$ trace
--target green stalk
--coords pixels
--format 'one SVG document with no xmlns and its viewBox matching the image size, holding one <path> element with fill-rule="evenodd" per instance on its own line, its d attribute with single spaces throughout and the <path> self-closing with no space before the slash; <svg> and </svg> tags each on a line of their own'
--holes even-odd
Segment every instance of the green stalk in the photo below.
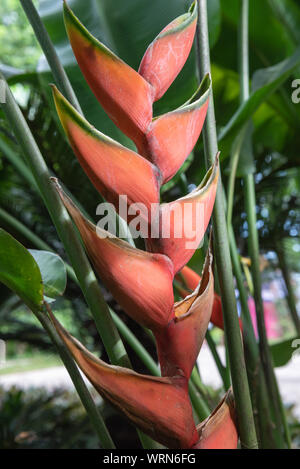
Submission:
<svg viewBox="0 0 300 469">
<path fill-rule="evenodd" d="M 145 348 L 132 332 L 122 320 L 118 317 L 116 313 L 111 310 L 111 314 L 116 326 L 126 342 L 136 353 L 137 355 L 150 372 L 155 376 L 161 376 L 159 368 L 157 364 Z"/>
<path fill-rule="evenodd" d="M 3 209 L 0 206 L 0 220 L 6 224 L 10 226 L 16 231 L 23 236 L 35 246 L 42 250 L 52 251 L 51 247 L 40 238 L 36 235 L 22 223 Z"/>
<path fill-rule="evenodd" d="M 252 449 L 257 448 L 257 441 L 252 409 L 240 331 L 237 312 L 234 285 L 226 225 L 222 187 L 220 178 L 213 215 L 214 247 L 216 258 L 222 301 L 226 339 L 228 347 L 231 375 L 241 442 L 242 447 Z M 210 72 L 210 58 L 207 17 L 207 0 L 198 0 L 198 25 L 197 32 L 198 50 L 197 56 L 200 77 Z M 218 149 L 213 98 L 212 93 L 211 95 L 204 130 L 204 148 L 207 167 L 214 162 Z"/>
<path fill-rule="evenodd" d="M 214 341 L 209 331 L 210 330 L 207 330 L 206 335 L 206 340 L 211 352 L 214 359 L 220 375 L 223 382 L 224 389 L 227 390 L 229 389 L 231 383 L 230 382 L 230 376 L 227 375 L 226 369 L 223 365 L 219 355 Z"/>
<path fill-rule="evenodd" d="M 20 0 L 24 11 L 34 31 L 36 37 L 44 53 L 58 87 L 61 91 L 77 110 L 82 114 L 81 108 L 71 84 L 61 63 L 50 38 L 46 29 L 32 1 L 33 0 Z"/>
<path fill-rule="evenodd" d="M 209 408 L 205 401 L 198 391 L 196 386 L 193 381 L 193 379 L 190 379 L 189 384 L 189 392 L 191 401 L 194 408 L 200 420 L 201 421 L 205 420 L 210 414 L 211 413 Z"/>
<path fill-rule="evenodd" d="M 115 449 L 115 446 L 108 431 L 104 421 L 97 407 L 94 402 L 86 385 L 73 359 L 55 329 L 47 315 L 44 312 L 36 311 L 34 313 L 50 337 L 56 347 L 62 361 L 67 370 L 76 390 L 85 409 L 104 449 Z"/>
<path fill-rule="evenodd" d="M 131 364 L 121 339 L 111 317 L 109 309 L 103 297 L 100 287 L 93 271 L 71 220 L 65 208 L 62 203 L 58 194 L 50 180 L 49 172 L 44 160 L 27 124 L 1 72 L 0 77 L 6 85 L 5 90 L 5 101 L 2 105 L 3 110 L 25 155 L 28 164 L 38 186 L 43 199 L 70 260 L 73 267 L 83 293 L 94 319 L 98 331 L 102 339 L 105 348 L 112 363 L 131 368 Z M 140 434 L 140 437 L 145 447 L 151 447 L 153 441 L 145 435 Z"/>
<path fill-rule="evenodd" d="M 297 311 L 295 298 L 292 286 L 290 274 L 288 266 L 284 249 L 283 243 L 278 241 L 276 244 L 276 251 L 278 259 L 279 266 L 282 273 L 282 276 L 284 280 L 286 288 L 286 297 L 290 312 L 291 316 L 297 335 L 300 336 L 300 320 Z"/>
<path fill-rule="evenodd" d="M 27 181 L 28 182 L 30 187 L 32 187 L 37 190 L 38 190 L 36 184 L 36 183 L 30 171 L 27 166 L 23 161 L 18 155 L 18 154 L 11 149 L 11 148 L 1 136 L 0 139 L 0 149 L 3 153 L 6 158 L 18 171 Z"/>
<path fill-rule="evenodd" d="M 235 141 L 233 145 L 232 151 L 230 159 L 230 167 L 229 165 L 230 170 L 229 177 L 227 195 L 227 230 L 231 226 L 233 207 L 234 198 L 235 182 L 239 159 L 244 139 L 246 129 L 246 125 L 239 134 Z"/>
<path fill-rule="evenodd" d="M 192 371 L 191 378 L 196 388 L 206 400 L 206 402 L 209 402 L 211 398 L 211 395 L 209 390 L 204 384 L 201 379 L 199 369 L 196 363 Z"/>
</svg>

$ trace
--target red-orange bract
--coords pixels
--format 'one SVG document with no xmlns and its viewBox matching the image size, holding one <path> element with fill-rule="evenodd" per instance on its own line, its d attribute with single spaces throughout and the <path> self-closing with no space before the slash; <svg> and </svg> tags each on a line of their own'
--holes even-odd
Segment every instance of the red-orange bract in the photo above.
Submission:
<svg viewBox="0 0 300 469">
<path fill-rule="evenodd" d="M 119 195 L 127 195 L 128 204 L 143 203 L 142 214 L 150 225 L 148 214 L 155 203 L 154 219 L 159 222 L 158 238 L 146 238 L 146 251 L 139 250 L 92 224 L 80 211 L 55 180 L 55 185 L 64 204 L 76 225 L 89 255 L 101 279 L 128 315 L 154 332 L 163 377 L 140 375 L 131 370 L 109 365 L 95 357 L 64 329 L 52 314 L 53 324 L 81 369 L 103 397 L 107 399 L 148 435 L 170 448 L 223 448 L 236 447 L 238 438 L 235 421 L 233 396 L 230 391 L 211 416 L 196 428 L 188 392 L 188 382 L 212 314 L 217 309 L 214 288 L 212 246 L 210 241 L 201 281 L 185 267 L 178 278 L 186 278 L 184 284 L 191 292 L 183 301 L 174 304 L 173 289 L 173 277 L 188 261 L 204 236 L 213 208 L 218 181 L 219 167 L 218 157 L 197 189 L 179 200 L 159 205 L 160 187 L 176 173 L 193 148 L 199 136 L 205 119 L 211 86 L 210 77 L 206 76 L 191 99 L 178 109 L 153 119 L 152 104 L 164 94 L 182 68 L 192 47 L 197 22 L 197 10 L 195 1 L 189 11 L 167 25 L 147 49 L 137 73 L 89 33 L 64 2 L 65 24 L 73 50 L 83 74 L 100 103 L 117 126 L 136 143 L 137 152 L 129 150 L 92 127 L 54 87 L 53 92 L 59 117 L 72 147 L 80 163 L 97 190 L 118 209 Z M 166 239 L 161 227 L 169 224 L 170 234 Z"/>
<path fill-rule="evenodd" d="M 188 295 L 195 289 L 201 280 L 201 276 L 187 266 L 184 266 L 182 270 L 176 276 L 176 280 L 180 283 L 178 288 L 180 295 L 184 298 Z M 215 293 L 214 298 L 211 316 L 211 322 L 216 326 L 224 330 L 224 322 L 223 318 L 221 297 Z M 242 321 L 239 318 L 240 327 L 242 331 Z"/>
<path fill-rule="evenodd" d="M 205 263 L 201 282 L 198 285 L 193 293 L 174 305 L 174 311 L 173 318 L 166 327 L 156 333 L 157 347 L 158 355 L 161 367 L 162 376 L 172 376 L 176 375 L 183 376 L 188 380 L 190 376 L 204 339 L 210 318 L 212 309 L 214 285 L 212 269 L 212 254 L 210 245 L 207 255 Z"/>
<path fill-rule="evenodd" d="M 197 427 L 198 435 L 199 439 L 193 449 L 236 449 L 238 442 L 238 436 L 234 400 L 231 388 L 226 394 L 221 402 L 209 417 L 205 421 L 200 423 Z"/>
</svg>

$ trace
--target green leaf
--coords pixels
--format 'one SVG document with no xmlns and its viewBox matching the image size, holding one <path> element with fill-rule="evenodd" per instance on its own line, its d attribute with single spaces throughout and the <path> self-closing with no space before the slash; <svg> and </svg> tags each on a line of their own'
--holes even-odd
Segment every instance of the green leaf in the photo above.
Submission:
<svg viewBox="0 0 300 469">
<path fill-rule="evenodd" d="M 256 0 L 249 1 L 249 45 L 251 61 L 251 65 L 256 69 L 260 67 L 267 59 L 268 63 L 275 63 L 280 61 L 292 53 L 294 45 L 289 36 L 286 32 L 285 25 L 277 19 L 273 13 L 268 1 Z M 236 47 L 237 30 L 239 22 L 240 4 L 240 0 L 221 0 L 223 18 L 221 36 L 219 44 L 220 52 L 233 63 L 236 57 L 232 52 L 233 48 Z M 223 42 L 226 38 L 226 48 Z M 266 18 L 267 20 L 267 28 L 266 25 Z"/>
<path fill-rule="evenodd" d="M 270 345 L 270 349 L 272 354 L 274 365 L 276 367 L 280 367 L 285 365 L 289 362 L 293 355 L 297 350 L 297 346 L 299 349 L 300 343 L 300 339 L 296 337 L 279 342 Z"/>
<path fill-rule="evenodd" d="M 277 17 L 280 22 L 284 25 L 295 44 L 299 44 L 300 40 L 300 9 L 296 2 L 292 0 L 269 0 L 269 3 L 274 13 Z"/>
<path fill-rule="evenodd" d="M 218 139 L 221 140 L 238 131 L 245 122 L 251 118 L 254 113 L 265 100 L 285 81 L 300 63 L 300 46 L 295 50 L 294 54 L 287 59 L 274 66 L 259 70 L 254 73 L 252 83 L 252 92 L 248 100 L 240 106 L 224 128 L 220 131 Z"/>
<path fill-rule="evenodd" d="M 208 22 L 209 30 L 209 37 L 210 49 L 214 46 L 218 39 L 220 34 L 221 28 L 221 9 L 220 0 L 210 0 L 207 5 Z"/>
<path fill-rule="evenodd" d="M 29 251 L 34 258 L 36 262 L 39 267 L 41 273 L 44 290 L 44 295 L 51 298 L 56 298 L 64 293 L 66 286 L 67 279 L 66 276 L 66 270 L 65 265 L 62 259 L 56 254 L 48 251 L 40 250 L 30 250 Z"/>
<path fill-rule="evenodd" d="M 8 233 L 2 229 L 0 229 L 0 281 L 17 294 L 31 310 L 41 309 L 40 308 L 43 302 L 43 289 L 41 273 L 37 264 L 32 256 L 25 247 L 16 240 Z"/>
</svg>

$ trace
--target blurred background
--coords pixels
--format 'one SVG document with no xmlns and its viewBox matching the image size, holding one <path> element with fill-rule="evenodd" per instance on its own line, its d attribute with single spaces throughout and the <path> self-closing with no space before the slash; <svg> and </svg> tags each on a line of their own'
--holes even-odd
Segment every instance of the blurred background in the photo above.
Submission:
<svg viewBox="0 0 300 469">
<path fill-rule="evenodd" d="M 255 170 L 257 226 L 259 231 L 265 319 L 280 387 L 288 414 L 294 447 L 300 447 L 300 354 L 296 352 L 300 342 L 292 344 L 297 335 L 296 326 L 300 308 L 300 170 L 299 166 L 300 130 L 300 103 L 292 99 L 295 79 L 300 78 L 300 5 L 298 0 L 250 0 L 250 70 L 252 92 L 274 81 L 279 67 L 285 67 L 290 56 L 298 66 L 254 109 L 252 134 L 253 147 L 240 162 L 237 172 L 233 209 L 233 225 L 249 291 L 249 307 L 255 325 L 255 309 L 251 294 L 251 280 L 247 245 L 248 229 L 246 220 L 242 175 Z M 0 284 L 0 336 L 2 353 L 0 357 L 0 448 L 95 448 L 98 443 L 70 381 L 45 333 L 33 316 L 14 294 Z M 49 167 L 63 182 L 94 220 L 99 196 L 81 169 L 61 130 L 53 105 L 48 84 L 53 81 L 46 62 L 18 0 L 0 0 L 0 69 L 8 79 L 17 100 Z M 88 29 L 136 70 L 147 46 L 167 23 L 187 10 L 190 2 L 183 0 L 126 0 L 69 0 L 69 5 Z M 36 190 L 14 137 L 0 109 L 0 224 L 28 248 L 36 248 L 39 239 L 65 258 L 65 254 L 46 210 Z M 223 180 L 226 191 L 232 162 L 231 157 L 237 129 L 228 129 L 228 123 L 239 106 L 239 82 L 237 61 L 239 0 L 210 0 L 208 4 L 213 86 L 217 124 L 219 131 Z M 87 119 L 104 133 L 128 146 L 133 145 L 110 121 L 90 91 L 77 65 L 67 39 L 63 23 L 61 0 L 41 0 L 35 2 L 71 81 Z M 79 288 L 69 280 L 65 296 L 54 303 L 53 309 L 64 325 L 90 349 L 106 360 L 106 355 Z M 202 138 L 179 172 L 162 190 L 162 202 L 180 197 L 200 183 L 205 173 Z M 186 101 L 196 91 L 198 80 L 193 49 L 184 69 L 163 98 L 155 104 L 155 115 L 174 109 Z M 117 446 L 122 448 L 139 446 L 133 428 L 110 407 L 97 398 Z M 212 403 L 217 403 L 222 391 L 222 384 L 208 347 L 205 343 L 199 357 L 199 369 Z M 140 339 L 155 359 L 156 353 L 151 341 L 142 329 L 122 312 L 109 293 L 103 289 L 106 300 Z M 199 249 L 188 265 L 201 273 L 204 253 Z M 224 360 L 223 332 L 217 328 L 210 330 Z M 128 347 L 128 352 L 136 370 L 146 372 L 144 366 Z"/>
</svg>

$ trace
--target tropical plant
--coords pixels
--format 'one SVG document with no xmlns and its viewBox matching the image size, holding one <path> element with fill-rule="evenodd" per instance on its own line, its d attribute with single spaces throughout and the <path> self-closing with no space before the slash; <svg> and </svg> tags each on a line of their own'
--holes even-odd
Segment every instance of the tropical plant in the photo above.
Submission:
<svg viewBox="0 0 300 469">
<path fill-rule="evenodd" d="M 66 68 L 75 86 L 75 94 L 40 18 L 31 1 L 21 0 L 22 5 L 42 47 L 56 83 L 52 88 L 57 113 L 69 143 L 92 185 L 76 166 L 69 170 L 60 153 L 72 159 L 54 115 L 44 116 L 41 108 L 42 120 L 49 119 L 48 133 L 25 120 L 8 89 L 3 109 L 26 159 L 25 163 L 10 152 L 12 135 L 5 125 L 1 148 L 44 200 L 72 266 L 67 264 L 68 275 L 77 289 L 80 285 L 112 366 L 93 355 L 59 323 L 51 309 L 51 298 L 63 293 L 64 287 L 51 269 L 45 252 L 30 253 L 5 232 L 1 232 L 0 280 L 20 296 L 33 311 L 56 345 L 103 446 L 114 447 L 102 418 L 76 368 L 75 361 L 102 396 L 127 416 L 145 434 L 139 433 L 144 448 L 155 444 L 144 434 L 171 448 L 237 448 L 238 437 L 243 448 L 263 447 L 285 447 L 290 445 L 289 431 L 273 368 L 272 357 L 277 362 L 277 350 L 290 349 L 290 342 L 270 348 L 267 341 L 261 291 L 253 154 L 259 151 L 265 156 L 258 135 L 269 138 L 268 121 L 279 105 L 282 116 L 289 108 L 284 92 L 280 99 L 271 95 L 300 64 L 299 51 L 291 46 L 296 34 L 284 38 L 290 57 L 286 59 L 277 43 L 272 43 L 272 60 L 283 60 L 277 66 L 256 72 L 249 91 L 248 42 L 248 0 L 230 3 L 231 9 L 224 8 L 225 29 L 231 41 L 240 6 L 239 28 L 240 106 L 232 116 L 234 106 L 227 106 L 222 57 L 216 53 L 219 68 L 214 69 L 214 91 L 224 112 L 219 122 L 226 124 L 218 133 L 224 164 L 230 155 L 223 179 L 227 188 L 227 213 L 219 167 L 218 143 L 210 76 L 208 13 L 216 20 L 219 2 L 194 2 L 189 11 L 166 26 L 147 49 L 137 72 L 103 44 L 111 43 L 132 66 L 137 67 L 136 47 L 141 51 L 139 44 L 126 48 L 116 31 L 119 19 L 108 15 L 109 7 L 105 1 L 101 7 L 102 18 L 109 18 L 101 33 L 102 43 L 88 32 L 64 2 L 65 27 L 77 61 L 90 88 L 113 123 L 86 98 L 83 113 L 77 97 L 81 81 L 73 59 L 68 59 Z M 257 343 L 249 313 L 248 297 L 233 229 L 240 221 L 234 208 L 244 195 L 246 203 L 247 230 L 251 260 L 252 280 L 248 271 L 249 290 L 254 292 L 259 338 Z M 227 394 L 213 412 L 209 395 L 194 366 L 205 335 L 215 359 Z M 141 343 L 113 311 L 116 301 L 105 301 L 78 236 L 78 232 L 101 281 L 132 320 L 138 322 L 156 344 L 160 371 Z M 97 192 L 119 212 L 119 217 L 109 216 L 96 227 L 89 219 Z M 212 213 L 213 235 L 209 239 L 201 277 L 186 266 L 193 255 L 193 266 L 200 258 L 194 253 L 205 234 Z M 222 364 L 208 329 L 209 321 L 225 331 L 227 365 Z M 134 373 L 117 329 L 134 350 L 153 376 Z M 72 191 L 74 168 L 82 183 L 73 189 L 80 200 L 88 198 L 85 212 L 78 202 L 49 171 L 32 133 L 47 161 Z M 8 225 L 42 249 L 50 248 L 4 212 L 0 216 Z M 261 156 L 258 162 L 262 190 L 257 196 L 259 203 L 266 194 L 264 183 L 282 169 L 278 164 L 271 174 Z M 288 289 L 291 313 L 297 328 L 297 313 L 286 266 L 278 240 L 277 250 Z M 192 48 L 198 17 L 196 59 L 201 83 L 196 92 Z M 40 87 L 44 101 L 44 76 L 39 84 L 34 76 L 19 78 L 14 74 L 10 81 L 27 80 L 36 91 Z M 203 182 L 190 192 L 185 175 L 196 170 Z M 205 168 L 196 161 L 202 144 L 197 142 L 204 123 Z M 127 226 L 119 198 L 124 196 L 126 221 L 141 235 L 135 245 Z M 238 319 L 231 261 L 239 292 L 243 315 Z M 60 29 L 54 37 L 62 58 L 65 43 Z M 263 44 L 255 65 L 268 65 Z M 251 122 L 254 113 L 265 102 L 271 103 L 271 109 L 266 109 Z M 268 13 L 271 7 L 279 16 L 286 13 L 274 2 L 269 2 Z M 209 38 L 214 42 L 220 33 L 217 20 Z M 218 280 L 214 294 L 213 253 L 216 260 Z M 60 144 L 54 150 L 49 143 L 51 131 Z M 158 228 L 154 237 L 148 236 L 154 219 Z M 181 87 L 191 94 L 180 103 Z M 273 231 L 271 219 L 261 238 Z M 10 264 L 8 254 L 14 259 L 23 259 L 23 263 Z M 169 224 L 170 236 L 166 238 L 162 227 Z M 185 81 L 175 79 L 183 67 Z M 96 14 L 95 1 L 87 13 Z M 294 167 L 293 159 L 289 156 L 287 169 Z M 201 213 L 201 228 L 196 223 L 199 209 Z M 64 267 L 55 269 L 64 278 Z M 86 314 L 77 316 L 77 321 L 86 320 Z M 231 77 L 236 90 L 238 77 Z M 250 29 L 256 40 L 259 31 Z M 236 104 L 239 91 L 232 93 Z M 191 208 L 186 216 L 184 209 L 188 204 Z M 288 195 L 294 191 L 294 187 L 287 188 Z M 113 235 L 116 224 L 119 237 Z M 295 25 L 287 23 L 293 33 Z M 293 216 L 288 206 L 287 217 Z"/>
</svg>

